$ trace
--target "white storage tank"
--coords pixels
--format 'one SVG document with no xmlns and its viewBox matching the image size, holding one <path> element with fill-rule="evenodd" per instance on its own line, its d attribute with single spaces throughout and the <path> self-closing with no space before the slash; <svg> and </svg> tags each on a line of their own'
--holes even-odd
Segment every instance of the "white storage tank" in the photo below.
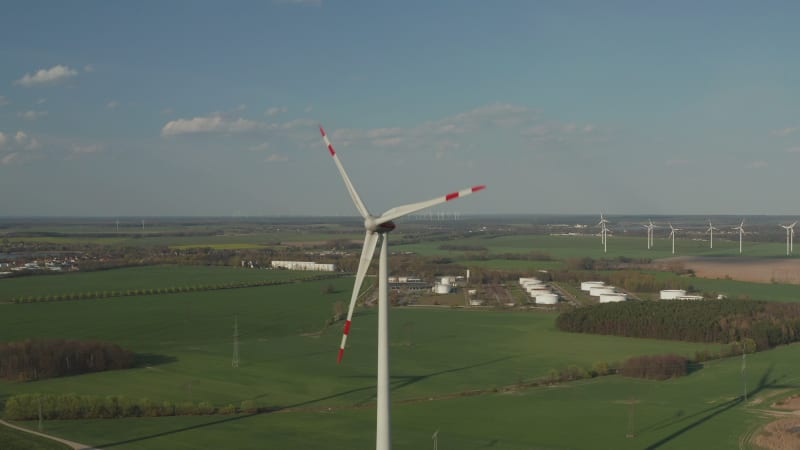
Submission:
<svg viewBox="0 0 800 450">
<path fill-rule="evenodd" d="M 615 293 L 613 294 L 604 294 L 600 295 L 599 300 L 600 303 L 622 302 L 627 300 L 627 295 L 623 293 Z"/>
<path fill-rule="evenodd" d="M 519 284 L 524 284 L 527 282 L 537 282 L 541 281 L 534 277 L 520 277 L 519 280 Z"/>
<path fill-rule="evenodd" d="M 660 290 L 660 300 L 668 300 L 677 299 L 678 297 L 682 297 L 686 295 L 686 290 L 675 289 L 677 290 Z"/>
<path fill-rule="evenodd" d="M 581 282 L 581 285 L 580 290 L 588 292 L 593 287 L 599 287 L 604 286 L 605 283 L 601 281 L 588 281 L 584 282 Z"/>
<path fill-rule="evenodd" d="M 456 277 L 454 276 L 444 276 L 442 277 L 441 278 L 441 284 L 454 285 L 456 282 Z"/>
<path fill-rule="evenodd" d="M 452 292 L 452 287 L 448 284 L 444 284 L 438 283 L 440 284 L 435 284 L 433 289 L 434 293 L 439 294 L 448 294 Z"/>
<path fill-rule="evenodd" d="M 603 294 L 611 294 L 615 293 L 615 288 L 611 286 L 602 286 L 598 287 L 592 287 L 589 292 L 590 295 L 598 297 Z"/>
<path fill-rule="evenodd" d="M 548 289 L 542 289 L 538 290 L 534 290 L 528 291 L 528 295 L 532 298 L 535 298 L 540 295 L 551 294 L 552 292 Z"/>
<path fill-rule="evenodd" d="M 542 294 L 536 295 L 535 300 L 535 304 L 555 305 L 558 301 L 558 295 L 550 293 Z"/>
</svg>

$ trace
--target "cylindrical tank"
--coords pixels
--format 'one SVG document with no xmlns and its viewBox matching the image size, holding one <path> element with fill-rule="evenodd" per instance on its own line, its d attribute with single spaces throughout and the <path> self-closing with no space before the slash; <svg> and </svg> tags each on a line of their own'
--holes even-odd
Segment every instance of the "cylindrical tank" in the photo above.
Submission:
<svg viewBox="0 0 800 450">
<path fill-rule="evenodd" d="M 599 296 L 603 294 L 611 294 L 615 293 L 615 288 L 610 286 L 602 286 L 598 287 L 592 287 L 588 293 L 592 296 Z"/>
<path fill-rule="evenodd" d="M 602 303 L 621 302 L 627 300 L 627 295 L 622 293 L 616 293 L 614 294 L 603 294 L 599 296 L 599 302 Z"/>
<path fill-rule="evenodd" d="M 451 285 L 455 284 L 456 278 L 453 276 L 445 276 L 441 277 L 441 284 L 444 284 Z"/>
<path fill-rule="evenodd" d="M 528 291 L 528 295 L 533 298 L 537 297 L 538 295 L 549 294 L 552 292 L 548 289 L 539 289 L 535 290 L 532 290 Z"/>
<path fill-rule="evenodd" d="M 605 283 L 601 281 L 584 281 L 586 282 L 581 282 L 581 285 L 580 290 L 588 292 L 593 287 L 597 287 L 604 286 Z"/>
<path fill-rule="evenodd" d="M 541 304 L 552 305 L 558 303 L 558 295 L 550 293 L 545 294 L 540 294 L 535 297 L 535 304 Z"/>
<path fill-rule="evenodd" d="M 525 284 L 525 282 L 531 281 L 536 282 L 541 281 L 534 277 L 520 277 L 519 280 L 519 284 Z"/>
<path fill-rule="evenodd" d="M 433 289 L 435 294 L 449 294 L 451 291 L 451 286 L 447 284 L 443 284 L 439 283 L 440 284 L 435 284 Z"/>
<path fill-rule="evenodd" d="M 675 289 L 677 290 L 660 290 L 660 299 L 665 300 L 669 300 L 678 298 L 686 295 L 686 290 Z"/>
<path fill-rule="evenodd" d="M 540 282 L 528 282 L 522 285 L 525 289 L 531 288 L 535 288 L 544 286 L 544 283 Z"/>
</svg>

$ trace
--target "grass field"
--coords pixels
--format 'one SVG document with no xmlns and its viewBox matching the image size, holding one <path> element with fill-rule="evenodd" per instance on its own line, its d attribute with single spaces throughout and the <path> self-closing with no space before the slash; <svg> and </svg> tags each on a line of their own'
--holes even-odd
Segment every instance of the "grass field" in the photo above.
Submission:
<svg viewBox="0 0 800 450">
<path fill-rule="evenodd" d="M 374 440 L 374 400 L 376 310 L 358 310 L 343 364 L 336 366 L 335 357 L 341 331 L 340 325 L 323 328 L 335 301 L 347 301 L 352 278 L 247 289 L 39 304 L 1 305 L 0 324 L 4 341 L 32 336 L 107 339 L 148 356 L 148 367 L 27 383 L 0 382 L 0 401 L 13 393 L 33 392 L 123 395 L 160 400 L 210 401 L 218 406 L 253 398 L 263 407 L 292 407 L 290 411 L 246 417 L 194 417 L 45 423 L 47 430 L 73 440 L 105 447 L 129 449 L 226 448 L 313 448 L 369 447 Z M 407 308 L 393 309 L 391 337 L 395 449 L 411 449 L 430 445 L 430 434 L 441 428 L 441 444 L 453 448 L 597 448 L 598 442 L 605 448 L 729 448 L 739 437 L 730 430 L 744 430 L 763 421 L 746 406 L 733 401 L 741 389 L 740 360 L 713 361 L 687 378 L 665 382 L 649 382 L 610 377 L 546 388 L 492 394 L 490 390 L 530 380 L 573 363 L 587 368 L 599 360 L 616 361 L 635 355 L 674 352 L 686 354 L 707 346 L 699 344 L 562 333 L 554 329 L 555 314 Z M 749 384 L 755 388 L 766 372 L 771 385 L 795 388 L 800 346 L 789 346 L 749 357 Z M 618 403 L 632 397 L 640 399 L 637 439 L 626 439 L 628 406 Z M 241 368 L 231 369 L 233 317 L 239 315 Z M 476 389 L 489 390 L 481 396 L 444 399 L 439 397 Z M 321 295 L 326 284 L 333 283 L 338 293 Z"/>
<path fill-rule="evenodd" d="M 487 237 L 478 232 L 474 237 L 447 241 L 447 245 L 485 246 L 491 253 L 526 253 L 533 252 L 546 253 L 556 259 L 580 258 L 588 256 L 596 259 L 621 257 L 657 259 L 671 257 L 671 241 L 660 237 L 655 238 L 655 247 L 649 251 L 646 246 L 646 238 L 642 236 L 612 236 L 608 238 L 607 253 L 604 253 L 599 237 L 589 236 L 514 235 L 510 236 Z M 738 256 L 738 241 L 733 241 L 714 238 L 715 249 L 708 249 L 708 241 L 692 240 L 683 240 L 679 238 L 676 241 L 676 255 L 711 256 Z M 463 255 L 464 251 L 440 250 L 441 242 L 425 242 L 417 244 L 399 245 L 393 246 L 393 251 L 410 251 L 425 255 L 441 255 L 458 258 Z M 745 252 L 746 256 L 775 257 L 785 257 L 785 243 L 745 243 Z"/>
<path fill-rule="evenodd" d="M 0 448 L 4 450 L 68 450 L 69 447 L 51 440 L 29 434 L 0 425 Z"/>
<path fill-rule="evenodd" d="M 91 272 L 84 272 L 0 279 L 0 302 L 15 297 L 54 295 L 85 292 L 122 291 L 141 289 L 153 289 L 183 286 L 212 285 L 237 282 L 277 281 L 304 278 L 320 274 L 316 272 L 303 272 L 276 270 L 247 269 L 225 266 L 191 266 L 161 265 L 137 267 Z"/>
</svg>

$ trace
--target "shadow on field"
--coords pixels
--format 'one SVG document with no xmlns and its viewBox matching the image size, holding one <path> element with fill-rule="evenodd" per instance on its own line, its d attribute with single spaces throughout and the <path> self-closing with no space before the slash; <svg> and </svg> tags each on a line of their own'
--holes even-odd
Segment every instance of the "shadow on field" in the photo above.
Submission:
<svg viewBox="0 0 800 450">
<path fill-rule="evenodd" d="M 156 354 L 150 353 L 136 353 L 135 356 L 135 367 L 142 367 L 153 366 L 177 362 L 179 360 L 173 356 Z"/>
<path fill-rule="evenodd" d="M 129 439 L 96 445 L 100 448 L 106 448 L 124 445 L 193 430 L 241 420 L 262 414 L 268 414 L 308 406 L 313 404 L 363 391 L 375 391 L 376 385 L 372 384 L 365 387 L 357 388 L 290 405 L 278 406 L 271 409 L 248 414 L 233 416 L 214 420 L 204 423 Z M 401 388 L 438 375 L 466 370 L 472 368 L 488 365 L 513 358 L 505 357 L 485 362 L 462 367 L 445 370 L 425 375 L 411 376 L 395 376 L 391 378 L 400 378 L 398 382 L 393 382 L 392 390 Z M 354 404 L 362 407 L 365 401 Z M 369 398 L 375 398 L 374 392 Z M 374 375 L 369 378 L 374 378 Z M 265 394 L 258 397 L 263 397 Z"/>
<path fill-rule="evenodd" d="M 449 369 L 423 375 L 391 375 L 391 390 L 395 391 L 411 385 L 439 375 L 458 372 L 474 368 L 493 364 L 513 358 L 512 356 L 510 356 L 456 368 Z M 370 396 L 360 401 L 355 403 L 355 405 L 363 405 L 376 399 L 376 392 L 372 392 Z M 361 376 L 357 376 L 357 378 L 370 378 L 374 379 L 376 375 L 365 375 Z M 375 386 L 370 387 L 375 389 Z"/>
<path fill-rule="evenodd" d="M 654 431 L 673 426 L 685 421 L 692 421 L 690 423 L 669 435 L 646 447 L 647 450 L 651 450 L 656 449 L 666 444 L 685 433 L 697 427 L 728 410 L 744 402 L 744 397 L 740 396 L 718 405 L 713 406 L 690 415 L 683 415 L 683 411 L 679 411 L 674 418 L 663 420 L 637 431 L 642 432 L 652 430 Z M 772 364 L 761 377 L 756 388 L 748 392 L 748 396 L 755 396 L 761 391 L 766 388 L 793 388 L 798 387 L 795 385 L 788 385 L 778 384 L 780 378 L 770 379 L 773 368 Z"/>
</svg>

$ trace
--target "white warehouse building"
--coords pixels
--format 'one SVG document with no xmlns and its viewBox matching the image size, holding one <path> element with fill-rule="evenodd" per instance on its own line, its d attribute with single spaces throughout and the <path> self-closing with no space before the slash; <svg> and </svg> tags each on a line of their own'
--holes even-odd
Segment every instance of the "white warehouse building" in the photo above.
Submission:
<svg viewBox="0 0 800 450">
<path fill-rule="evenodd" d="M 333 264 L 318 263 L 309 261 L 274 261 L 271 262 L 271 267 L 291 270 L 314 271 L 318 271 L 331 272 L 335 271 L 335 265 Z"/>
</svg>

